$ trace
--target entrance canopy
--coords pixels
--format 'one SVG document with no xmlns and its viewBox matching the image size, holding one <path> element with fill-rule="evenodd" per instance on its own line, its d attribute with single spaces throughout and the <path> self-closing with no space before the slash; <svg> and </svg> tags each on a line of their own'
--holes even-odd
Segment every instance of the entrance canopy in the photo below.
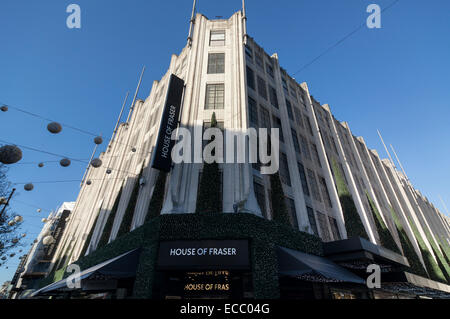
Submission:
<svg viewBox="0 0 450 319">
<path fill-rule="evenodd" d="M 282 247 L 278 247 L 277 252 L 279 268 L 279 274 L 281 275 L 294 277 L 305 280 L 317 282 L 345 282 L 350 283 L 365 284 L 364 280 L 344 268 L 325 258 L 308 254 Z"/>
<path fill-rule="evenodd" d="M 403 256 L 385 248 L 374 244 L 362 238 L 356 237 L 339 241 L 324 243 L 323 246 L 325 256 L 337 263 L 347 268 L 356 269 L 366 269 L 369 264 L 377 264 L 386 269 L 393 269 L 409 266 L 408 260 Z"/>
<path fill-rule="evenodd" d="M 111 288 L 110 281 L 120 279 L 131 278 L 135 276 L 140 254 L 140 249 L 136 249 L 92 267 L 82 271 L 79 275 L 82 290 L 89 290 L 89 280 L 94 279 L 98 282 L 100 278 L 100 281 L 109 282 L 105 287 Z M 30 296 L 33 297 L 40 295 L 51 294 L 56 292 L 71 291 L 76 290 L 68 287 L 66 278 L 38 290 Z M 73 282 L 75 280 L 69 277 L 69 282 Z M 98 288 L 94 290 L 102 290 Z"/>
</svg>

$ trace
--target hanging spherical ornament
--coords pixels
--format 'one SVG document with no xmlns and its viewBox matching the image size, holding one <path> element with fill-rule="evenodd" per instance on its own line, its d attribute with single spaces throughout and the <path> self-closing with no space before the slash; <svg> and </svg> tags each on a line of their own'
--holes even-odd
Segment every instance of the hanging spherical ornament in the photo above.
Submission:
<svg viewBox="0 0 450 319">
<path fill-rule="evenodd" d="M 37 243 L 38 241 L 36 238 L 33 242 L 33 243 Z"/>
<path fill-rule="evenodd" d="M 4 105 L 0 108 L 0 110 L 3 112 L 7 112 L 8 110 L 8 106 Z"/>
<path fill-rule="evenodd" d="M 90 180 L 89 179 L 86 183 L 88 186 L 92 184 L 92 181 Z"/>
<path fill-rule="evenodd" d="M 63 158 L 60 162 L 60 165 L 63 167 L 67 167 L 71 165 L 71 161 L 69 159 L 65 158 L 64 160 Z"/>
<path fill-rule="evenodd" d="M 17 223 L 21 223 L 23 221 L 23 217 L 19 215 L 20 216 L 16 216 L 14 219 L 15 222 Z"/>
<path fill-rule="evenodd" d="M 39 168 L 43 168 L 44 167 L 44 163 L 39 163 L 38 166 Z"/>
<path fill-rule="evenodd" d="M 10 241 L 14 244 L 17 244 L 19 241 L 19 239 L 15 238 Z"/>
<path fill-rule="evenodd" d="M 20 148 L 14 145 L 6 145 L 0 148 L 0 162 L 7 165 L 12 164 L 14 164 L 18 162 L 22 159 L 22 152 Z"/>
<path fill-rule="evenodd" d="M 62 125 L 56 122 L 51 122 L 53 123 L 49 123 L 47 127 L 48 131 L 53 134 L 57 134 L 61 132 L 62 130 Z"/>
<path fill-rule="evenodd" d="M 6 198 L 2 197 L 0 197 L 0 205 L 3 205 L 7 203 L 7 202 Z"/>
<path fill-rule="evenodd" d="M 48 220 L 45 218 L 44 217 L 41 221 L 43 222 L 41 223 L 46 223 Z"/>
<path fill-rule="evenodd" d="M 37 209 L 37 213 L 40 213 L 42 210 L 41 209 Z"/>
<path fill-rule="evenodd" d="M 21 238 L 24 238 L 28 235 L 25 233 L 24 232 L 21 236 L 23 237 Z"/>
<path fill-rule="evenodd" d="M 9 255 L 11 256 L 9 257 L 13 258 L 15 255 L 15 253 L 13 253 Z"/>
<path fill-rule="evenodd" d="M 13 220 L 12 220 L 8 222 L 8 225 L 12 227 L 13 226 L 17 223 Z"/>
<path fill-rule="evenodd" d="M 102 166 L 102 161 L 98 158 L 96 158 L 91 161 L 91 165 L 95 168 L 98 168 Z"/>
<path fill-rule="evenodd" d="M 4 256 L 0 259 L 3 261 L 4 261 L 8 258 L 5 256 Z"/>
<path fill-rule="evenodd" d="M 132 152 L 135 153 L 137 151 L 136 148 L 132 148 Z"/>
<path fill-rule="evenodd" d="M 34 189 L 34 185 L 31 183 L 29 183 L 25 185 L 24 188 L 25 191 L 32 191 Z"/>
<path fill-rule="evenodd" d="M 22 253 L 23 250 L 19 250 L 19 253 Z"/>
<path fill-rule="evenodd" d="M 46 236 L 43 240 L 43 244 L 47 246 L 48 245 L 50 245 L 54 243 L 55 241 L 55 239 L 51 236 Z"/>
<path fill-rule="evenodd" d="M 94 138 L 94 143 L 97 145 L 101 145 L 103 142 L 103 138 L 100 136 Z"/>
<path fill-rule="evenodd" d="M 110 175 L 112 172 L 111 168 L 110 170 L 109 168 L 106 172 L 106 174 Z"/>
</svg>

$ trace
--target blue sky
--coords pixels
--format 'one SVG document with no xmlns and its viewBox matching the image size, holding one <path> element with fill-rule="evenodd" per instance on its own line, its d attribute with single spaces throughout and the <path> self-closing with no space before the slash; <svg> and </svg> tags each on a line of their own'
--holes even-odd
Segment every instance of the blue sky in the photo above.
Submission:
<svg viewBox="0 0 450 319">
<path fill-rule="evenodd" d="M 109 138 L 127 91 L 134 92 L 140 70 L 144 64 L 147 69 L 139 97 L 145 99 L 150 92 L 152 81 L 160 79 L 168 67 L 171 54 L 181 52 L 187 36 L 192 1 L 116 0 L 50 0 L 42 1 L 2 0 L 0 4 L 0 101 Z M 314 97 L 322 103 L 329 103 L 336 118 L 349 122 L 354 135 L 364 137 L 368 145 L 386 156 L 375 130 L 380 129 L 387 143 L 394 145 L 412 182 L 444 212 L 439 196 L 450 206 L 450 136 L 449 123 L 450 43 L 448 39 L 450 2 L 446 0 L 402 0 L 382 15 L 382 29 L 362 29 L 309 67 L 295 75 L 298 82 L 307 82 Z M 249 34 L 270 53 L 278 53 L 282 65 L 291 75 L 367 19 L 366 7 L 372 2 L 386 8 L 393 0 L 302 1 L 282 0 L 247 0 Z M 12 182 L 35 182 L 35 191 L 27 193 L 18 185 L 19 194 L 11 206 L 26 219 L 22 230 L 29 234 L 25 243 L 25 252 L 42 226 L 40 220 L 64 201 L 75 201 L 80 183 L 36 183 L 41 181 L 81 180 L 86 164 L 74 162 L 70 168 L 62 168 L 56 163 L 48 163 L 45 168 L 24 164 L 12 166 L 9 175 Z M 87 161 L 93 149 L 92 137 L 66 128 L 61 135 L 52 135 L 46 131 L 46 122 L 12 110 L 7 113 L 0 113 L 0 139 Z M 199 0 L 199 11 L 210 18 L 218 16 L 229 17 L 240 8 L 240 0 L 226 1 Z M 82 29 L 75 30 L 66 28 L 66 8 L 71 2 L 80 5 L 82 12 Z M 25 150 L 23 163 L 60 160 L 49 155 Z M 0 283 L 11 278 L 18 262 L 16 258 L 9 263 L 9 270 L 0 269 Z M 42 207 L 43 213 L 36 213 L 36 207 Z"/>
</svg>

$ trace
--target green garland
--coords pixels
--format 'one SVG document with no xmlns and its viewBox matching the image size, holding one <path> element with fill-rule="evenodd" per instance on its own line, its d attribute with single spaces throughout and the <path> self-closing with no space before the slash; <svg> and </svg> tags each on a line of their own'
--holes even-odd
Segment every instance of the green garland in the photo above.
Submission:
<svg viewBox="0 0 450 319">
<path fill-rule="evenodd" d="M 110 237 L 116 214 L 120 201 L 120 200 L 122 193 L 122 186 L 115 200 L 115 202 L 111 211 L 109 214 L 107 221 L 102 232 L 102 235 L 97 246 L 97 249 L 103 247 L 107 245 Z"/>
<path fill-rule="evenodd" d="M 395 252 L 401 254 L 400 250 L 391 234 L 375 204 L 367 191 L 366 190 L 366 195 L 370 205 L 371 210 L 376 226 L 379 235 L 380 241 L 382 246 Z"/>
<path fill-rule="evenodd" d="M 278 267 L 275 247 L 281 246 L 320 256 L 323 256 L 322 243 L 320 239 L 312 235 L 294 230 L 293 228 L 273 221 L 269 221 L 250 214 L 222 214 L 212 213 L 205 214 L 162 215 L 149 221 L 139 228 L 127 234 L 102 248 L 95 251 L 90 254 L 79 259 L 76 263 L 83 270 L 134 249 L 138 248 L 142 249 L 137 271 L 133 294 L 133 298 L 147 299 L 152 298 L 152 293 L 156 278 L 156 263 L 159 245 L 159 241 L 184 240 L 213 240 L 238 239 L 249 240 L 250 246 L 250 258 L 252 270 L 255 299 L 274 299 L 279 298 Z"/>
<path fill-rule="evenodd" d="M 272 205 L 272 215 L 273 220 L 281 224 L 287 225 L 291 226 L 292 225 L 286 204 L 285 199 L 284 193 L 280 177 L 278 172 L 271 175 L 270 178 L 271 187 L 270 198 Z"/>
<path fill-rule="evenodd" d="M 215 212 L 220 212 L 223 208 L 221 186 L 221 175 L 218 163 L 214 162 L 210 164 L 204 163 L 200 181 L 199 186 L 197 199 L 196 214 L 205 214 Z M 217 127 L 217 123 L 215 113 L 213 113 L 211 121 L 211 128 Z"/>
<path fill-rule="evenodd" d="M 403 251 L 403 255 L 407 258 L 410 265 L 409 271 L 417 275 L 424 277 L 428 277 L 428 276 L 415 250 L 413 245 L 410 240 L 397 214 L 392 207 L 390 207 L 391 213 L 394 220 L 400 240 Z"/>
<path fill-rule="evenodd" d="M 343 212 L 347 234 L 348 238 L 356 237 L 360 237 L 369 240 L 368 236 L 363 223 L 355 205 L 354 201 L 349 191 L 344 178 L 343 173 L 339 167 L 335 159 L 332 158 L 332 169 L 335 179 L 338 193 Z"/>
<path fill-rule="evenodd" d="M 425 265 L 430 278 L 433 280 L 445 283 L 447 282 L 445 277 L 441 269 L 430 252 L 423 239 L 416 225 L 413 221 L 409 215 L 407 218 L 410 225 L 412 229 L 417 241 L 424 260 Z"/>
<path fill-rule="evenodd" d="M 164 196 L 167 177 L 167 173 L 159 171 L 159 173 L 149 205 L 148 211 L 146 217 L 146 222 L 153 218 L 155 218 L 159 216 L 164 204 Z"/>
<path fill-rule="evenodd" d="M 136 206 L 140 188 L 140 180 L 142 176 L 143 172 L 143 168 L 135 181 L 132 193 L 130 199 L 129 199 L 127 208 L 121 222 L 117 236 L 117 238 L 118 238 L 124 235 L 129 232 L 130 232 L 133 219 Z"/>
</svg>

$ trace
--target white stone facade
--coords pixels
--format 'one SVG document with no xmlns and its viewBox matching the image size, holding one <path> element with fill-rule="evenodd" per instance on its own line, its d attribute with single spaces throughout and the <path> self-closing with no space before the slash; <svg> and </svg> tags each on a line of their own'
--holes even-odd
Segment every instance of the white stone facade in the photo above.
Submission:
<svg viewBox="0 0 450 319">
<path fill-rule="evenodd" d="M 334 157 L 341 167 L 357 209 L 370 240 L 376 244 L 380 241 L 366 194 L 370 195 L 397 243 L 401 244 L 390 212 L 390 205 L 401 217 L 406 230 L 420 257 L 420 249 L 406 218 L 412 218 L 430 250 L 431 246 L 427 239 L 424 228 L 429 228 L 437 244 L 441 240 L 449 241 L 450 233 L 449 219 L 442 214 L 393 167 L 390 161 L 380 159 L 376 151 L 368 149 L 363 139 L 353 135 L 347 123 L 342 123 L 334 118 L 328 105 L 321 105 L 311 96 L 306 83 L 299 84 L 281 68 L 276 54 L 270 56 L 251 38 L 244 38 L 244 20 L 240 11 L 227 20 L 210 20 L 198 13 L 194 25 L 192 44 L 185 47 L 179 56 L 173 55 L 167 72 L 160 81 L 155 81 L 150 94 L 144 101 L 137 99 L 128 122 L 121 124 L 115 137 L 101 156 L 103 163 L 101 168 L 90 168 L 81 189 L 68 225 L 54 258 L 56 268 L 79 259 L 89 233 L 94 228 L 87 253 L 95 250 L 120 188 L 122 193 L 109 240 L 113 241 L 117 235 L 138 175 L 144 169 L 131 228 L 135 229 L 144 223 L 158 172 L 150 168 L 151 154 L 156 141 L 169 78 L 172 73 L 183 79 L 186 84 L 180 125 L 192 131 L 202 131 L 205 122 L 210 122 L 213 111 L 226 130 L 243 131 L 252 126 L 264 128 L 277 127 L 280 120 L 283 140 L 280 146 L 280 173 L 291 214 L 293 226 L 304 232 L 317 233 L 325 242 L 347 238 L 343 214 L 330 161 Z M 234 204 L 243 202 L 245 211 L 271 220 L 270 189 L 270 177 L 262 175 L 249 164 L 221 164 L 223 175 L 223 213 L 234 213 Z M 195 212 L 201 164 L 183 164 L 175 165 L 168 179 L 163 214 L 190 214 Z M 219 109 L 205 109 L 207 85 L 224 84 L 224 107 Z M 211 53 L 224 54 L 224 73 L 208 74 L 208 58 Z M 211 31 L 225 31 L 225 41 L 211 41 Z M 277 101 L 272 100 L 276 91 Z M 255 76 L 250 82 L 249 75 Z"/>
</svg>

